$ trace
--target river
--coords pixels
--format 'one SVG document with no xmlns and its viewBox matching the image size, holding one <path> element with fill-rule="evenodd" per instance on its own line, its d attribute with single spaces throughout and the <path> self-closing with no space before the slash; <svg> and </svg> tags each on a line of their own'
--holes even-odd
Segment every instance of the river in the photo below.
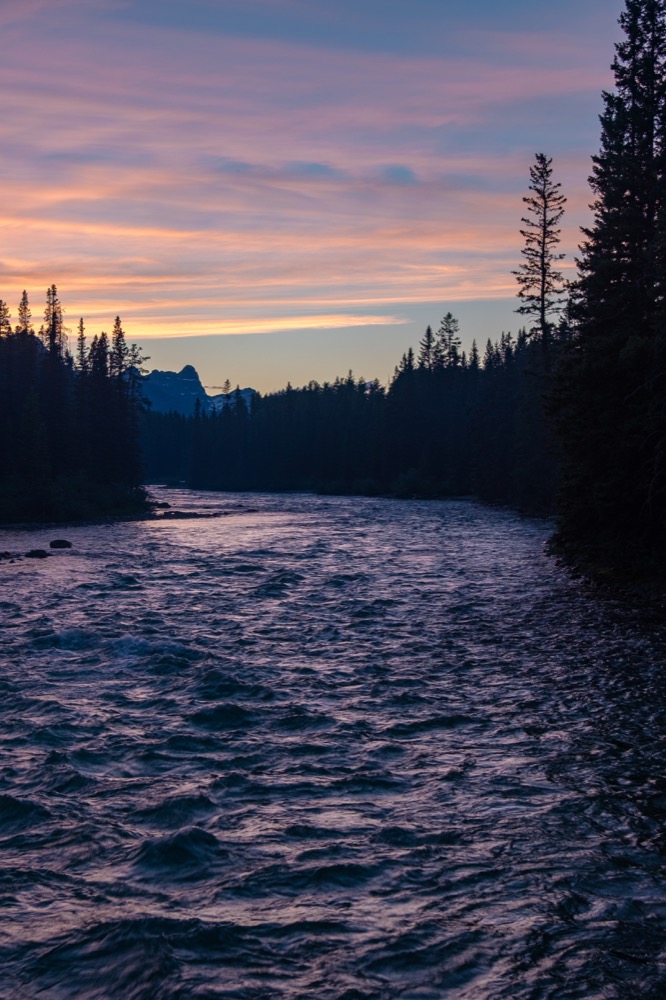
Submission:
<svg viewBox="0 0 666 1000">
<path fill-rule="evenodd" d="M 574 1000 L 662 998 L 666 995 L 666 727 L 666 631 L 660 620 L 584 590 L 543 553 L 550 525 L 470 502 L 197 493 L 162 489 L 155 492 L 175 510 L 218 516 L 0 532 L 0 549 L 22 558 L 0 560 L 0 914 L 0 997 L 16 1000 L 169 1000 L 195 998 L 359 1000 Z M 40 560 L 20 555 L 60 536 L 73 544 Z"/>
</svg>

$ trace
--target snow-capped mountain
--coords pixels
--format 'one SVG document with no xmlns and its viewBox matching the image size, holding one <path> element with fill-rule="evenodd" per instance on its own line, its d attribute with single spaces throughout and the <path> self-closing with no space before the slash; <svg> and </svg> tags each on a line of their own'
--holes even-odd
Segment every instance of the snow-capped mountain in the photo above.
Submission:
<svg viewBox="0 0 666 1000">
<path fill-rule="evenodd" d="M 234 406 L 236 397 L 236 389 L 227 394 L 222 393 L 208 397 L 209 405 L 210 409 L 216 410 L 220 410 L 229 405 Z M 255 389 L 249 388 L 240 389 L 240 395 L 249 411 L 251 408 L 252 400 L 256 393 Z"/>
<path fill-rule="evenodd" d="M 235 391 L 226 395 L 222 393 L 211 396 L 207 394 L 196 370 L 192 365 L 186 365 L 178 372 L 153 370 L 143 378 L 142 388 L 144 397 L 153 412 L 174 412 L 191 417 L 196 411 L 197 399 L 202 413 L 207 413 L 235 404 Z M 249 387 L 239 391 L 245 403 L 250 408 L 255 391 Z"/>
</svg>

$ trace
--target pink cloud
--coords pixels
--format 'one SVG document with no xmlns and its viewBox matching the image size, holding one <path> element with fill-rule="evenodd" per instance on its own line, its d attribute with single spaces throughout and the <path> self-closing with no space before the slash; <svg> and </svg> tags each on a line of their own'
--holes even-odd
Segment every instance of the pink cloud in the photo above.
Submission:
<svg viewBox="0 0 666 1000">
<path fill-rule="evenodd" d="M 75 33 L 86 5 L 60 0 L 57 8 L 71 31 L 50 48 L 35 19 L 26 28 L 13 1 L 1 13 L 6 30 L 0 85 L 11 96 L 0 123 L 3 247 L 0 253 L 0 296 L 14 302 L 26 286 L 38 291 L 56 280 L 71 311 L 99 319 L 118 311 L 135 325 L 134 334 L 246 330 L 260 321 L 263 329 L 281 329 L 297 320 L 354 325 L 355 309 L 368 306 L 377 322 L 397 304 L 452 298 L 511 297 L 520 245 L 521 177 L 527 185 L 527 124 L 510 151 L 483 143 L 484 130 L 524 102 L 593 94 L 608 84 L 607 58 L 592 60 L 588 40 L 512 35 L 499 54 L 491 36 L 479 34 L 479 53 L 475 58 L 425 59 L 311 49 L 287 43 L 213 37 L 135 26 L 132 32 L 112 22 L 83 36 Z M 589 149 L 567 153 L 561 164 L 570 186 L 565 249 L 574 251 L 578 225 L 586 216 Z M 32 0 L 31 18 L 47 10 L 42 0 Z M 31 43 L 29 64 L 20 56 Z"/>
</svg>

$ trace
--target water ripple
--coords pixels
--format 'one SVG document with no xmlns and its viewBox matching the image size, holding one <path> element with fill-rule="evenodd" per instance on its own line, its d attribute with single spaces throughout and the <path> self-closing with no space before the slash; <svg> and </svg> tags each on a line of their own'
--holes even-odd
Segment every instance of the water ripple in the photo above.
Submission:
<svg viewBox="0 0 666 1000">
<path fill-rule="evenodd" d="M 66 529 L 73 547 L 42 560 L 2 560 L 0 713 L 1 1000 L 177 1000 L 193 998 L 364 1000 L 623 1000 L 666 996 L 666 834 L 666 637 L 661 620 L 585 592 L 542 553 L 549 525 L 470 503 L 262 496 L 251 498 L 163 490 L 175 509 L 227 515 Z M 0 551 L 48 550 L 49 529 L 0 532 Z"/>
</svg>

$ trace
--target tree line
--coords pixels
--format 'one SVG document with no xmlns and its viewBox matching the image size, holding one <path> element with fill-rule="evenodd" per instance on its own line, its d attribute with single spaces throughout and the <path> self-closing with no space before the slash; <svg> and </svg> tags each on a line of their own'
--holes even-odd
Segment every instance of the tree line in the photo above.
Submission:
<svg viewBox="0 0 666 1000">
<path fill-rule="evenodd" d="M 0 301 L 0 521 L 62 520 L 132 512 L 145 508 L 137 418 L 141 405 L 140 379 L 144 358 L 137 346 L 127 344 L 119 316 L 110 335 L 103 331 L 88 343 L 83 318 L 79 322 L 74 354 L 69 350 L 61 305 L 55 284 L 47 290 L 43 324 L 35 331 L 27 292 L 23 292 L 14 326 L 7 302 Z"/>
<path fill-rule="evenodd" d="M 428 327 L 416 355 L 411 349 L 402 358 L 387 390 L 377 382 L 349 376 L 325 384 L 314 383 L 254 398 L 250 413 L 239 393 L 231 394 L 230 403 L 218 412 L 192 415 L 146 413 L 142 418 L 145 464 L 150 480 L 180 480 L 195 488 L 227 490 L 312 490 L 325 493 L 436 497 L 468 494 L 545 514 L 553 510 L 556 472 L 554 446 L 543 408 L 546 367 L 542 341 L 521 331 L 517 338 L 505 333 L 495 344 L 488 342 L 482 358 L 474 344 L 468 358 L 462 350 L 457 320 L 448 312 L 436 334 Z M 552 336 L 559 342 L 565 335 L 563 326 Z"/>
</svg>

